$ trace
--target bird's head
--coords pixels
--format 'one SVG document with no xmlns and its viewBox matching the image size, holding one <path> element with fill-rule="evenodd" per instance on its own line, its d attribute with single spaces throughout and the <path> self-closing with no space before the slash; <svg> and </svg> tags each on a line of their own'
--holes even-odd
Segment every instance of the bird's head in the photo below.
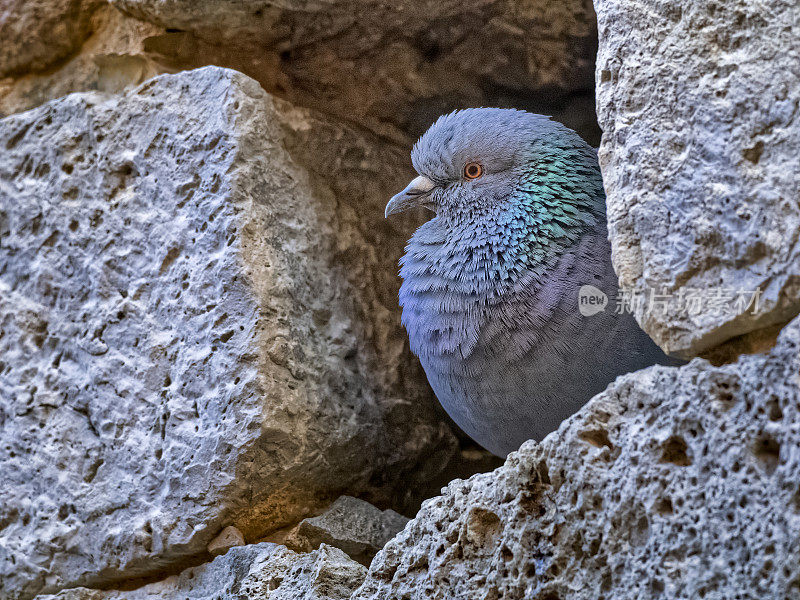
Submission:
<svg viewBox="0 0 800 600">
<path fill-rule="evenodd" d="M 441 117 L 418 140 L 412 151 L 412 162 L 419 176 L 390 200 L 385 209 L 385 217 L 420 205 L 441 215 L 467 220 L 478 214 L 525 200 L 521 190 L 535 194 L 537 186 L 545 186 L 552 196 L 552 187 L 561 183 L 569 184 L 569 178 L 575 175 L 582 180 L 588 174 L 596 186 L 600 180 L 594 151 L 573 131 L 547 117 L 513 109 L 476 108 L 457 111 Z M 581 187 L 583 181 L 575 181 L 575 187 Z"/>
</svg>

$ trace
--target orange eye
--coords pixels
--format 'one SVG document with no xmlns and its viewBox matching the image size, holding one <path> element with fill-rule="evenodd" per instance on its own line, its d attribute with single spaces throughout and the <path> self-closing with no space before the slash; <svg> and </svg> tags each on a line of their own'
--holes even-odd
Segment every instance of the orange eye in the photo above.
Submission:
<svg viewBox="0 0 800 600">
<path fill-rule="evenodd" d="M 481 164 L 476 162 L 470 162 L 465 165 L 464 170 L 464 176 L 466 179 L 473 180 L 478 178 L 482 176 L 483 172 L 483 168 Z"/>
</svg>

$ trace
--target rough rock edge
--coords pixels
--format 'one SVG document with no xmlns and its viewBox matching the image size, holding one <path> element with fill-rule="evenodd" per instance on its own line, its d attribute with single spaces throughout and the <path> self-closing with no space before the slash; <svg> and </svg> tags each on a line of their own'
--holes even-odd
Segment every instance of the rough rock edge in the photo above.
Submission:
<svg viewBox="0 0 800 600">
<path fill-rule="evenodd" d="M 204 565 L 187 569 L 179 574 L 129 591 L 112 590 L 104 591 L 86 588 L 70 588 L 51 595 L 40 595 L 34 600 L 147 600 L 155 597 L 165 600 L 183 600 L 189 597 L 198 599 L 239 598 L 245 600 L 269 597 L 284 600 L 347 600 L 366 575 L 366 568 L 352 560 L 340 550 L 323 544 L 318 550 L 308 554 L 297 554 L 282 546 L 267 543 L 232 548 L 225 554 Z"/>
<path fill-rule="evenodd" d="M 599 155 L 608 197 L 609 230 L 614 264 L 622 287 L 676 296 L 692 289 L 710 293 L 719 288 L 763 290 L 758 314 L 732 306 L 730 311 L 647 310 L 647 301 L 634 311 L 638 322 L 666 352 L 687 358 L 708 352 L 730 339 L 756 331 L 756 337 L 767 335 L 769 328 L 785 324 L 800 312 L 800 205 L 800 175 L 794 167 L 800 138 L 800 74 L 796 41 L 800 36 L 800 5 L 790 0 L 772 0 L 758 5 L 742 0 L 721 4 L 701 0 L 675 3 L 646 0 L 597 0 L 596 5 L 600 38 L 596 70 L 597 111 L 603 134 Z M 734 356 L 738 348 L 730 347 L 725 361 Z"/>
<path fill-rule="evenodd" d="M 778 345 L 766 354 L 742 356 L 737 363 L 716 368 L 700 358 L 680 368 L 655 367 L 621 377 L 539 444 L 527 442 L 496 471 L 452 482 L 440 497 L 426 501 L 417 517 L 375 557 L 365 582 L 353 598 L 360 600 L 475 598 L 590 600 L 622 600 L 663 595 L 670 598 L 800 598 L 800 429 L 800 319 L 795 319 L 780 335 Z"/>
<path fill-rule="evenodd" d="M 428 404 L 429 393 L 425 391 L 422 377 L 414 376 L 415 371 L 409 360 L 407 365 L 396 364 L 396 361 L 404 361 L 403 356 L 408 356 L 407 344 L 399 329 L 399 321 L 396 317 L 396 310 L 390 310 L 386 307 L 391 297 L 391 290 L 396 278 L 391 269 L 375 269 L 369 280 L 374 283 L 387 281 L 388 285 L 364 285 L 362 280 L 361 287 L 353 287 L 353 293 L 341 293 L 337 299 L 346 303 L 355 302 L 356 295 L 365 294 L 368 298 L 363 302 L 370 305 L 369 309 L 362 307 L 365 316 L 350 320 L 356 322 L 352 329 L 347 328 L 347 318 L 339 319 L 334 310 L 332 315 L 323 311 L 313 313 L 316 325 L 312 329 L 326 332 L 328 325 L 321 324 L 332 317 L 336 317 L 329 324 L 329 335 L 320 334 L 330 347 L 322 354 L 327 364 L 344 356 L 350 356 L 350 365 L 347 370 L 332 368 L 314 369 L 315 373 L 305 373 L 298 369 L 299 364 L 304 360 L 302 350 L 289 343 L 279 344 L 266 344 L 260 357 L 266 365 L 276 365 L 276 376 L 280 376 L 280 381 L 271 379 L 272 385 L 279 386 L 283 380 L 292 381 L 296 379 L 323 377 L 336 389 L 341 390 L 346 389 L 346 383 L 338 379 L 346 377 L 348 373 L 373 373 L 368 386 L 358 385 L 358 392 L 348 396 L 348 401 L 336 406 L 335 394 L 321 394 L 320 403 L 313 412 L 318 419 L 326 418 L 329 422 L 325 424 L 313 420 L 312 426 L 317 430 L 315 435 L 321 433 L 329 436 L 335 433 L 337 438 L 335 450 L 332 455 L 324 458 L 336 465 L 345 465 L 354 458 L 358 460 L 376 461 L 383 466 L 375 471 L 371 471 L 363 465 L 352 465 L 348 467 L 344 479 L 341 473 L 332 469 L 321 459 L 315 461 L 316 474 L 314 483 L 310 485 L 305 479 L 302 485 L 303 489 L 281 488 L 270 497 L 270 493 L 275 491 L 273 486 L 254 485 L 248 489 L 255 490 L 252 494 L 238 494 L 233 498 L 228 498 L 224 506 L 219 508 L 219 513 L 210 521 L 201 523 L 202 527 L 196 535 L 191 532 L 192 527 L 179 522 L 180 528 L 175 528 L 180 519 L 172 519 L 157 511 L 154 517 L 156 521 L 148 522 L 148 514 L 141 512 L 136 514 L 136 524 L 120 532 L 121 538 L 132 537 L 130 542 L 126 541 L 115 551 L 108 553 L 107 558 L 114 563 L 107 568 L 104 564 L 98 573 L 97 569 L 89 572 L 74 570 L 80 575 L 66 575 L 56 570 L 48 570 L 46 574 L 48 587 L 43 588 L 57 590 L 63 585 L 76 584 L 107 585 L 113 581 L 149 575 L 164 568 L 165 557 L 159 544 L 165 544 L 175 551 L 167 560 L 173 568 L 182 566 L 182 559 L 195 560 L 205 551 L 206 545 L 223 526 L 230 524 L 230 518 L 245 533 L 245 537 L 256 538 L 272 527 L 279 527 L 315 511 L 317 507 L 326 503 L 332 498 L 344 491 L 360 493 L 384 494 L 385 499 L 388 486 L 392 485 L 393 478 L 402 477 L 412 469 L 415 482 L 422 484 L 427 478 L 443 468 L 446 461 L 454 449 L 455 441 L 444 423 L 435 417 L 432 404 Z M 310 113 L 276 101 L 276 105 L 281 104 L 280 111 L 271 107 L 267 112 L 276 118 L 264 118 L 257 131 L 248 131 L 246 140 L 239 140 L 243 146 L 238 149 L 245 154 L 243 161 L 247 163 L 238 166 L 239 170 L 231 174 L 233 185 L 240 185 L 241 178 L 246 178 L 248 173 L 255 174 L 249 183 L 255 186 L 255 190 L 247 189 L 242 196 L 246 198 L 256 197 L 262 200 L 268 200 L 262 195 L 265 191 L 269 194 L 269 202 L 277 203 L 274 210 L 265 210 L 263 206 L 245 206 L 254 212 L 241 215 L 242 219 L 248 218 L 248 222 L 243 225 L 243 229 L 249 228 L 243 236 L 243 255 L 249 251 L 257 254 L 248 264 L 258 269 L 268 269 L 277 262 L 282 271 L 276 275 L 268 273 L 266 277 L 260 279 L 252 272 L 246 273 L 250 278 L 260 284 L 269 287 L 269 282 L 275 277 L 282 277 L 279 287 L 283 296 L 276 296 L 274 287 L 270 287 L 260 298 L 269 304 L 269 309 L 276 310 L 277 303 L 284 302 L 287 295 L 300 293 L 301 286 L 291 287 L 292 279 L 291 272 L 296 276 L 304 272 L 296 268 L 299 257 L 294 257 L 285 265 L 285 256 L 267 256 L 268 260 L 258 260 L 259 244 L 264 244 L 263 235 L 258 234 L 267 228 L 258 226 L 264 218 L 275 219 L 277 215 L 282 215 L 291 224 L 296 225 L 287 236 L 291 236 L 294 249 L 309 243 L 304 237 L 303 228 L 296 226 L 298 219 L 309 217 L 304 212 L 319 210 L 327 215 L 326 230 L 319 232 L 319 237 L 325 240 L 324 244 L 331 244 L 333 247 L 331 251 L 336 258 L 333 262 L 348 259 L 352 263 L 347 273 L 341 273 L 341 282 L 345 282 L 349 277 L 358 278 L 363 270 L 370 270 L 371 261 L 389 261 L 392 257 L 384 252 L 379 255 L 377 251 L 378 243 L 370 244 L 367 240 L 383 240 L 382 248 L 387 248 L 393 243 L 398 251 L 402 245 L 399 234 L 383 224 L 378 228 L 374 228 L 370 223 L 382 221 L 382 214 L 376 205 L 383 203 L 384 191 L 380 186 L 390 186 L 392 181 L 379 178 L 360 184 L 360 189 L 353 193 L 354 188 L 353 173 L 361 174 L 366 168 L 372 176 L 373 171 L 369 165 L 369 159 L 375 160 L 379 158 L 395 159 L 395 150 L 380 147 L 375 149 L 350 128 L 330 123 L 323 124 L 332 135 L 331 139 L 344 146 L 332 147 L 329 140 L 325 145 L 318 139 L 314 139 L 314 126 L 321 126 Z M 214 98 L 221 97 L 226 98 L 226 109 L 235 113 L 238 109 L 240 113 L 235 118 L 243 119 L 252 118 L 253 110 L 257 113 L 265 108 L 259 103 L 266 102 L 268 105 L 271 100 L 258 86 L 256 82 L 239 73 L 210 67 L 191 73 L 186 73 L 174 76 L 165 76 L 149 81 L 130 93 L 134 98 L 148 98 L 157 91 L 159 85 L 167 84 L 184 92 L 192 90 L 199 93 L 207 84 L 212 90 L 205 99 L 212 103 Z M 268 432 L 259 427 L 255 434 L 262 436 L 253 448 L 251 460 L 246 460 L 235 468 L 227 468 L 219 469 L 214 480 L 235 477 L 239 477 L 239 483 L 246 488 L 252 483 L 267 476 L 268 472 L 281 462 L 279 458 L 286 457 L 286 452 L 290 452 L 287 447 L 286 437 L 279 429 L 271 428 Z M 28 119 L 42 118 L 42 125 L 50 126 L 55 124 L 47 121 L 57 113 L 53 109 L 60 107 L 69 115 L 73 109 L 79 113 L 86 106 L 99 106 L 105 111 L 113 113 L 116 107 L 125 102 L 125 98 L 110 97 L 97 94 L 76 95 L 55 101 L 52 106 L 41 107 L 34 112 L 14 116 L 3 122 L 14 126 L 9 135 L 16 143 L 23 139 Z M 103 156 L 104 161 L 121 161 L 120 165 L 112 164 L 103 166 L 102 175 L 108 177 L 109 189 L 114 188 L 114 193 L 120 193 L 120 198 L 130 199 L 131 179 L 136 180 L 138 175 L 135 162 L 131 162 L 127 152 L 123 152 L 123 156 Z M 77 157 L 66 158 L 55 160 L 52 165 L 46 161 L 27 161 L 23 167 L 18 170 L 21 178 L 30 177 L 35 170 L 37 177 L 49 176 L 59 178 L 78 177 Z M 296 157 L 299 162 L 305 161 L 308 157 L 300 158 L 304 152 L 314 154 L 322 146 L 326 146 L 327 152 L 325 156 L 317 155 L 314 161 L 316 167 L 328 173 L 340 169 L 346 171 L 333 183 L 325 183 L 321 173 L 313 173 L 311 167 L 306 171 L 303 165 L 295 172 L 296 166 L 288 167 L 279 162 L 274 164 L 271 169 L 266 169 L 261 161 L 272 154 L 277 153 L 278 157 L 292 164 Z M 42 238 L 36 245 L 28 246 L 33 252 L 38 247 L 53 248 L 59 244 L 64 237 L 69 237 L 79 230 L 83 240 L 87 236 L 84 228 L 89 225 L 76 222 L 73 230 L 68 218 L 64 218 L 64 223 L 47 223 L 47 219 L 41 219 L 45 225 L 57 228 L 70 224 L 69 230 L 63 230 L 61 236 L 49 236 L 50 229 L 31 222 L 31 232 L 35 229 Z M 281 177 L 292 182 L 290 187 L 301 197 L 311 196 L 316 198 L 315 194 L 319 193 L 320 205 L 318 208 L 313 202 L 294 210 L 284 202 L 280 203 L 283 197 L 279 192 Z M 357 427 L 357 423 L 347 420 L 348 426 L 341 428 L 331 425 L 342 411 L 355 411 L 360 403 L 364 404 L 362 417 L 371 425 Z M 361 355 L 362 348 L 358 344 L 358 340 L 365 336 L 379 336 L 380 352 L 386 353 L 383 357 L 365 359 Z M 64 408 L 76 425 L 88 430 L 98 424 L 91 418 L 82 416 L 86 411 L 86 406 L 77 406 L 74 414 Z M 165 376 L 162 370 L 159 374 L 160 367 L 151 373 L 154 384 L 159 390 L 165 386 L 169 387 L 175 385 L 180 387 L 174 378 L 171 362 L 168 364 L 167 371 L 169 383 L 165 383 Z M 101 354 L 107 350 L 101 341 L 88 330 L 79 335 L 80 338 L 85 333 L 86 339 L 77 339 L 78 344 L 85 343 L 89 353 L 95 352 Z M 169 271 L 172 277 L 180 278 L 180 274 L 172 271 L 183 269 L 182 262 L 165 248 L 166 255 L 162 266 L 165 271 Z M 59 183 L 58 187 L 71 201 L 75 201 L 86 187 L 79 188 Z M 174 181 L 177 190 L 187 190 L 190 197 L 199 184 L 190 175 L 188 182 Z M 330 275 L 329 268 L 343 269 L 342 263 L 335 266 L 327 264 L 323 267 L 311 269 L 314 278 L 324 274 Z M 247 323 L 246 331 L 241 336 L 250 336 L 260 332 L 266 336 L 269 332 L 265 326 L 267 322 L 263 320 L 261 329 L 257 332 Z M 37 337 L 41 332 L 27 330 L 25 334 L 31 348 L 38 347 Z M 207 81 L 202 81 L 204 77 L 213 78 L 215 73 L 221 73 L 220 77 L 229 83 L 217 87 Z M 424 464 L 404 463 L 402 456 L 405 452 L 410 452 L 419 458 Z M 372 385 L 382 387 L 386 393 L 377 394 L 379 401 L 372 402 L 376 398 L 365 397 L 370 391 Z M 183 422 L 192 419 L 193 409 L 177 406 Z M 270 135 L 274 135 L 276 140 L 281 139 L 286 145 L 285 149 L 277 141 L 274 148 L 264 149 L 265 140 L 270 139 Z M 323 261 L 327 260 L 325 253 L 310 252 L 306 258 L 310 260 Z M 209 132 L 209 140 L 200 140 L 201 145 L 207 142 L 212 149 L 219 144 L 213 140 L 215 132 Z M 371 206 L 371 202 L 375 203 L 374 219 L 371 211 L 365 216 L 356 210 Z M 376 426 L 385 433 L 394 430 L 396 435 L 381 435 L 371 438 L 365 437 L 376 432 Z M 350 232 L 346 238 L 338 238 L 334 235 L 333 222 L 337 230 Z M 214 180 L 203 183 L 202 189 L 204 194 L 210 189 L 215 189 Z M 193 540 L 191 544 L 184 544 L 185 539 L 180 537 L 185 534 L 188 527 Z M 428 440 L 438 447 L 427 448 L 431 452 L 425 451 L 427 444 L 423 439 L 429 433 L 433 436 Z M 162 145 L 170 142 L 162 137 L 153 142 L 156 150 Z M 312 319 L 311 310 L 304 317 L 303 323 L 292 323 L 297 327 L 309 324 L 305 321 Z M 75 133 L 76 140 L 84 140 L 85 132 L 79 127 Z M 88 555 L 87 550 L 79 544 L 72 547 L 76 552 Z M 47 147 L 44 156 L 50 151 L 58 153 L 56 141 L 54 137 L 52 147 Z M 372 443 L 381 445 L 381 449 L 373 448 L 375 452 L 363 453 L 364 448 L 372 447 Z M 247 301 L 238 306 L 248 314 L 252 307 Z M 277 445 L 270 440 L 269 435 L 281 436 L 281 443 Z M 398 366 L 381 371 L 374 366 L 390 364 Z M 242 379 L 242 385 L 251 385 L 252 373 Z M 431 411 L 424 416 L 420 416 L 419 420 L 411 416 L 410 411 L 421 415 L 420 411 Z M 418 421 L 413 427 L 413 435 L 409 435 L 405 429 L 413 421 Z M 264 464 L 267 471 L 251 469 L 252 464 Z M 317 296 L 312 305 L 325 302 L 327 297 Z M 293 145 L 305 145 L 303 150 L 286 150 Z M 33 306 L 30 314 L 38 314 L 42 312 L 39 306 Z M 392 177 L 403 178 L 401 172 L 388 174 L 389 180 Z M 48 514 L 61 513 L 57 505 L 54 510 L 42 511 Z M 220 163 L 212 166 L 225 168 L 227 164 L 220 158 Z M 36 392 L 44 401 L 48 400 L 41 389 Z M 298 471 L 308 477 L 308 465 Z M 144 118 L 144 113 L 137 112 L 133 120 Z M 281 397 L 284 401 L 289 402 L 287 393 L 284 389 Z M 301 494 L 300 499 L 291 500 L 291 493 Z M 282 472 L 282 478 L 291 477 L 293 472 Z M 154 552 L 160 560 L 154 561 L 148 559 Z M 64 512 L 65 516 L 69 518 L 71 510 L 68 505 Z M 51 358 L 44 358 L 42 364 L 51 365 Z M 334 215 L 329 214 L 333 206 L 340 211 Z M 29 218 L 36 222 L 35 214 L 29 214 L 23 220 Z M 228 152 L 228 146 L 218 146 L 220 151 Z M 239 334 L 232 330 L 235 336 L 232 343 L 241 338 Z M 34 329 L 42 324 L 37 322 L 30 324 Z M 342 489 L 342 486 L 353 485 L 352 490 Z M 330 285 L 327 291 L 334 294 L 334 286 Z M 8 572 L 20 573 L 19 566 Z M 53 350 L 52 345 L 45 344 L 47 351 Z M 121 302 L 132 302 L 121 295 Z M 276 457 L 271 454 L 277 451 L 284 453 Z M 352 141 L 355 147 L 349 148 L 346 144 Z M 371 361 L 375 364 L 361 365 L 362 359 L 365 363 Z M 2 583 L 4 588 L 11 583 L 7 580 Z M 25 593 L 36 593 L 36 589 L 29 589 Z M 255 359 L 249 351 L 247 360 Z M 219 116 L 224 119 L 235 115 L 224 113 L 228 116 Z M 288 339 L 295 340 L 293 335 L 284 335 Z M 232 440 L 226 439 L 219 443 L 227 444 Z M 155 271 L 159 272 L 158 263 L 160 258 L 155 265 Z M 112 317 L 118 313 L 114 310 L 109 313 Z M 298 444 L 304 443 L 302 439 L 293 441 Z M 288 159 L 284 156 L 285 151 L 292 157 Z M 135 133 L 138 128 L 131 128 L 130 133 Z M 53 391 L 53 399 L 58 396 L 57 391 Z M 32 185 L 32 181 L 26 180 L 25 185 Z M 7 224 L 0 221 L 0 229 Z M 116 296 L 108 296 L 112 303 Z M 282 314 L 283 309 L 278 306 L 277 311 Z M 56 578 L 67 576 L 62 582 Z M 101 315 L 96 315 L 98 319 L 105 316 L 105 312 Z M 263 454 L 267 454 L 268 460 L 264 461 Z M 11 536 L 10 530 L 6 529 L 5 533 Z M 171 176 L 165 178 L 168 182 L 172 180 Z M 231 210 L 243 208 L 231 206 Z M 236 269 L 232 267 L 230 273 L 235 273 Z M 280 411 L 281 407 L 276 405 L 275 410 Z M 184 452 L 185 448 L 180 448 L 176 451 Z M 106 330 L 104 335 L 108 336 L 110 330 Z M 395 307 L 395 300 L 391 300 L 392 306 Z M 59 501 L 66 501 L 63 497 L 59 497 Z M 179 540 L 175 545 L 173 537 Z M 116 380 L 113 376 L 105 379 Z M 280 254 L 278 246 L 274 250 Z M 169 533 L 169 543 L 165 542 Z M 357 176 L 360 182 L 364 177 Z M 101 406 L 100 413 L 106 409 Z M 153 131 L 149 131 L 148 135 L 153 135 Z M 341 283 L 345 288 L 349 284 Z M 50 431 L 45 427 L 41 431 Z M 18 157 L 21 162 L 25 157 Z M 332 310 L 331 306 L 327 305 L 328 310 Z M 220 218 L 214 227 L 219 225 Z M 213 322 L 216 316 L 210 317 Z M 268 112 L 275 109 L 274 114 Z M 245 115 L 242 111 L 250 111 Z M 255 408 L 251 405 L 247 410 Z M 80 154 L 80 144 L 77 153 Z M 81 162 L 86 157 L 80 157 Z M 224 190 L 219 193 L 229 193 Z M 225 224 L 231 224 L 226 219 Z M 14 314 L 13 308 L 9 314 Z M 118 322 L 121 317 L 115 317 Z M 201 382 L 191 382 L 195 385 Z M 352 452 L 355 447 L 358 452 Z M 152 547 L 152 553 L 147 547 Z M 337 203 L 337 196 L 341 201 Z M 292 214 L 285 214 L 288 210 Z M 345 313 L 350 314 L 348 308 Z M 392 493 L 393 499 L 397 495 Z M 15 291 L 16 296 L 21 295 Z M 25 303 L 20 302 L 19 307 Z M 403 499 L 408 500 L 404 494 Z M 362 251 L 367 254 L 362 256 Z M 353 350 L 352 357 L 349 353 Z M 53 283 L 49 280 L 48 285 Z M 52 562 L 51 558 L 46 559 Z M 90 268 L 91 263 L 87 263 Z M 37 431 L 41 429 L 31 429 Z M 143 556 L 143 552 L 148 556 Z M 114 184 L 118 181 L 119 185 Z"/>
</svg>

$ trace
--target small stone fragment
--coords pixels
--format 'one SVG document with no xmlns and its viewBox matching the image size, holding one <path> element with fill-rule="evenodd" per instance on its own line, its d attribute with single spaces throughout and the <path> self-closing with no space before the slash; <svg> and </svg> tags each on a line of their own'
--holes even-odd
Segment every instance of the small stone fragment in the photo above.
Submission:
<svg viewBox="0 0 800 600">
<path fill-rule="evenodd" d="M 208 551 L 212 556 L 216 556 L 224 554 L 232 547 L 245 545 L 244 535 L 234 526 L 227 526 L 222 531 L 208 546 Z"/>
<path fill-rule="evenodd" d="M 349 496 L 340 496 L 328 510 L 319 516 L 305 519 L 289 534 L 286 543 L 291 548 L 307 552 L 325 543 L 341 549 L 355 560 L 367 565 L 378 551 L 405 526 L 409 519 L 390 509 L 382 511 L 365 501 Z"/>
</svg>

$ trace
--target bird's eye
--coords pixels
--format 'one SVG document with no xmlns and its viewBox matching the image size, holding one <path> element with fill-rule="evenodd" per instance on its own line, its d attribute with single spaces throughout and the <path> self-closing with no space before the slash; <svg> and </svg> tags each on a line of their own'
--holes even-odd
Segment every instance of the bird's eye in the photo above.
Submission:
<svg viewBox="0 0 800 600">
<path fill-rule="evenodd" d="M 464 170 L 464 176 L 466 179 L 473 180 L 478 178 L 482 176 L 483 172 L 483 168 L 481 164 L 476 162 L 470 162 L 465 165 Z"/>
</svg>

